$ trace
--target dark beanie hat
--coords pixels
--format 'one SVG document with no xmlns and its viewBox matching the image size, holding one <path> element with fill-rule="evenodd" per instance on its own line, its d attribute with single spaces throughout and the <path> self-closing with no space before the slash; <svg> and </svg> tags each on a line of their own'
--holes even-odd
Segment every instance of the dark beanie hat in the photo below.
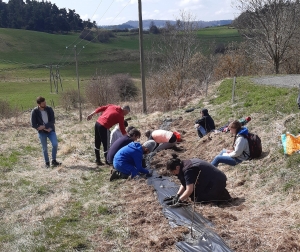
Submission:
<svg viewBox="0 0 300 252">
<path fill-rule="evenodd" d="M 205 107 L 204 109 L 201 110 L 203 111 L 201 111 L 204 115 L 208 115 L 208 111 Z"/>
</svg>

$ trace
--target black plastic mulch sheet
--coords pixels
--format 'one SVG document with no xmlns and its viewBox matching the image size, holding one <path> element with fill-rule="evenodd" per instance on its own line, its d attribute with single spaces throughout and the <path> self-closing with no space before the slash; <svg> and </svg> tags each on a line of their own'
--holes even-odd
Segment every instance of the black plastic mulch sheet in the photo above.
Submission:
<svg viewBox="0 0 300 252">
<path fill-rule="evenodd" d="M 198 251 L 205 252 L 207 251 L 212 252 L 226 252 L 232 251 L 224 242 L 220 237 L 209 229 L 209 226 L 212 226 L 212 223 L 196 212 L 193 213 L 193 206 L 191 205 L 175 208 L 164 205 L 163 199 L 166 197 L 171 196 L 176 194 L 179 188 L 178 185 L 171 181 L 169 177 L 160 176 L 154 171 L 152 177 L 147 180 L 148 184 L 153 186 L 155 188 L 160 203 L 163 207 L 163 212 L 172 227 L 184 226 L 190 229 L 192 225 L 192 229 L 193 237 L 190 232 L 190 234 L 186 236 L 186 241 L 183 241 L 176 243 L 176 246 L 179 250 L 187 252 L 200 252 Z"/>
</svg>

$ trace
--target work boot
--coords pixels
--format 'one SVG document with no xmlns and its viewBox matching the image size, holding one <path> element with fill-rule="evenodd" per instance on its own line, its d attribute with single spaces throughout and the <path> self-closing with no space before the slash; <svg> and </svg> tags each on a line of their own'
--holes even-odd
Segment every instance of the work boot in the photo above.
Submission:
<svg viewBox="0 0 300 252">
<path fill-rule="evenodd" d="M 120 177 L 119 172 L 116 170 L 112 170 L 110 178 L 110 181 L 117 179 L 121 178 Z"/>
<path fill-rule="evenodd" d="M 59 162 L 55 161 L 57 160 L 52 160 L 51 164 L 53 165 L 51 166 L 57 167 L 55 166 L 59 166 L 63 163 Z"/>
<path fill-rule="evenodd" d="M 46 162 L 45 167 L 46 168 L 50 168 L 50 162 Z"/>
<path fill-rule="evenodd" d="M 103 166 L 105 164 L 100 161 L 102 160 L 97 160 L 97 158 L 95 161 L 98 166 Z"/>
</svg>

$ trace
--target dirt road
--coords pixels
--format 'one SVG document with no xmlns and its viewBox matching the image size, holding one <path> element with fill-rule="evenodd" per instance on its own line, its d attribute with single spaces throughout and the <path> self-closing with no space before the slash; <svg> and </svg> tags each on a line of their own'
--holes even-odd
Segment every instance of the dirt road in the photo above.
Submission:
<svg viewBox="0 0 300 252">
<path fill-rule="evenodd" d="M 300 75 L 280 75 L 278 76 L 271 76 L 257 77 L 250 79 L 254 82 L 258 84 L 269 85 L 271 85 L 279 87 L 291 87 L 291 88 L 300 86 Z"/>
</svg>

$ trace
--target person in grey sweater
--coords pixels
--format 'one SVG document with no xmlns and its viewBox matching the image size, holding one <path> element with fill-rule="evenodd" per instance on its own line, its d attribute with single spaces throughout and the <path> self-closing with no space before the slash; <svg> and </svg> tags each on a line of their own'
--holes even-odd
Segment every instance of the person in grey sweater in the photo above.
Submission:
<svg viewBox="0 0 300 252">
<path fill-rule="evenodd" d="M 216 167 L 221 163 L 227 164 L 233 166 L 234 166 L 248 159 L 249 159 L 250 155 L 249 145 L 247 140 L 248 130 L 246 127 L 242 127 L 241 123 L 236 120 L 231 123 L 230 123 L 228 127 L 230 131 L 230 133 L 234 135 L 235 136 L 234 140 L 233 149 L 227 150 L 229 149 L 224 149 L 215 157 L 211 163 L 213 165 Z"/>
</svg>

